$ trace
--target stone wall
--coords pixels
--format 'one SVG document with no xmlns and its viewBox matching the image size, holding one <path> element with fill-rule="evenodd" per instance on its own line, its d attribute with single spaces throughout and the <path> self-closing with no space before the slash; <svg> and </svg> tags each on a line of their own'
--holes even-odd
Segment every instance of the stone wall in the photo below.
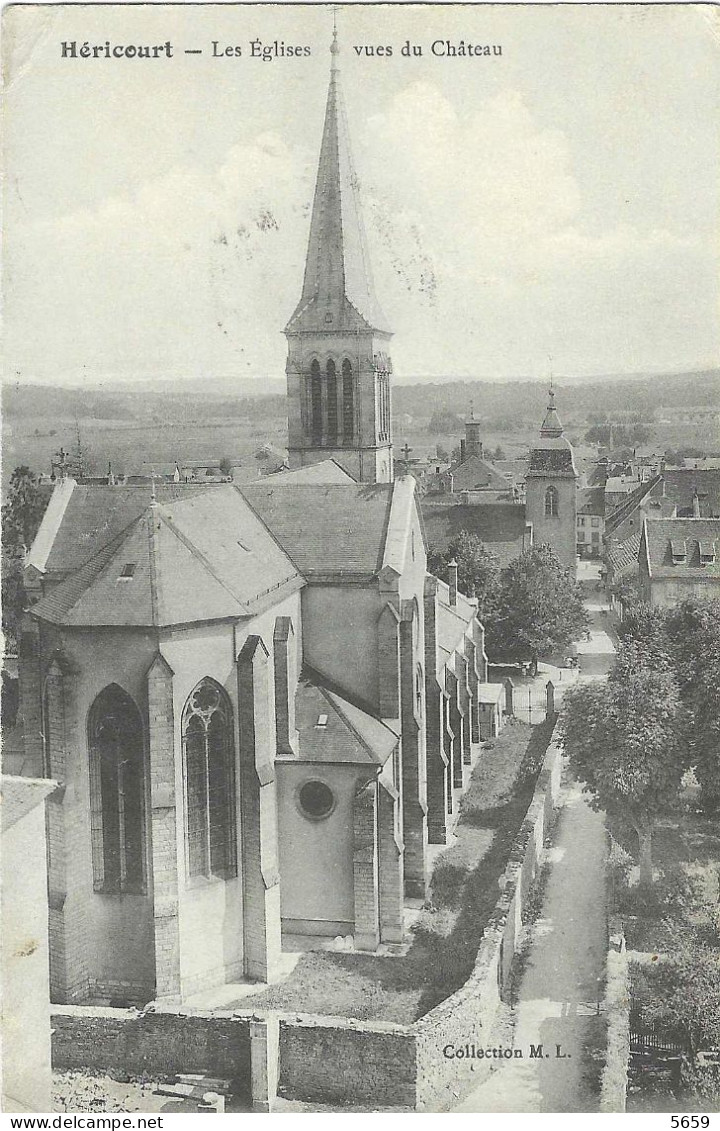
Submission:
<svg viewBox="0 0 720 1131">
<path fill-rule="evenodd" d="M 607 1040 L 606 1061 L 602 1076 L 600 1103 L 600 1112 L 625 1112 L 628 1082 L 628 1071 L 630 1056 L 630 1003 L 629 966 L 624 938 L 620 929 L 614 930 L 611 922 L 610 947 L 607 958 L 604 1010 L 607 1021 Z"/>
<path fill-rule="evenodd" d="M 440 1111 L 450 1107 L 498 1065 L 498 1060 L 472 1055 L 492 1045 L 491 1032 L 500 1002 L 507 990 L 514 958 L 521 945 L 522 912 L 540 863 L 544 839 L 558 801 L 562 768 L 562 753 L 554 740 L 547 751 L 530 806 L 515 843 L 502 881 L 503 889 L 483 935 L 472 974 L 463 987 L 418 1021 L 414 1027 L 417 1040 L 417 1089 L 415 1106 L 422 1111 Z M 469 1044 L 469 1055 L 463 1055 Z"/>
<path fill-rule="evenodd" d="M 250 1017 L 221 1011 L 207 1012 L 192 1010 L 154 1012 L 79 1006 L 52 1006 L 52 1029 L 53 1067 L 59 1070 L 89 1068 L 111 1072 L 118 1071 L 133 1075 L 144 1073 L 163 1077 L 182 1072 L 203 1072 L 236 1081 L 245 1088 L 250 1082 Z"/>
<path fill-rule="evenodd" d="M 372 1024 L 338 1018 L 304 1016 L 280 1019 L 279 1057 L 280 1061 L 279 1093 L 287 1098 L 327 1104 L 365 1104 L 375 1107 L 416 1106 L 416 1040 L 412 1030 L 399 1025 L 376 1023 Z"/>
</svg>

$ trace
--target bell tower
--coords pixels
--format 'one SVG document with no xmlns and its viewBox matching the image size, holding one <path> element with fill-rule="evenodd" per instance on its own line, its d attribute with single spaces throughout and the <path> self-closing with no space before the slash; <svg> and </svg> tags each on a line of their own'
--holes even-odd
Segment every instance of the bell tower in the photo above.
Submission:
<svg viewBox="0 0 720 1131">
<path fill-rule="evenodd" d="M 552 386 L 549 391 L 549 402 L 538 440 L 531 449 L 526 481 L 526 515 L 533 528 L 533 544 L 548 543 L 575 579 L 577 570 L 576 541 L 578 472 L 575 465 L 573 448 L 565 436 L 555 405 L 555 394 Z"/>
<path fill-rule="evenodd" d="M 391 331 L 375 295 L 340 82 L 338 41 L 335 29 L 331 49 L 331 71 L 301 298 L 284 331 L 288 341 L 287 379 L 289 430 L 288 443 L 290 467 L 296 469 L 332 457 L 360 482 L 389 482 L 394 478 L 391 426 L 391 363 L 388 352 Z"/>
</svg>

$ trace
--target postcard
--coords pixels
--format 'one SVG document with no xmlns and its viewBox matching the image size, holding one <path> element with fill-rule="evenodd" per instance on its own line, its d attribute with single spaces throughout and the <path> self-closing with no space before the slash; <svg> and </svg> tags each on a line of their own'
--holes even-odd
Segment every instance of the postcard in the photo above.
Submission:
<svg viewBox="0 0 720 1131">
<path fill-rule="evenodd" d="M 157 1127 L 174 1112 L 566 1113 L 678 1112 L 705 1128 L 720 1097 L 720 756 L 720 248 L 719 25 L 716 6 L 677 4 L 47 4 L 4 8 L 4 182 L 2 834 L 3 1111 L 68 1117 L 131 1113 L 122 1126 Z"/>
</svg>

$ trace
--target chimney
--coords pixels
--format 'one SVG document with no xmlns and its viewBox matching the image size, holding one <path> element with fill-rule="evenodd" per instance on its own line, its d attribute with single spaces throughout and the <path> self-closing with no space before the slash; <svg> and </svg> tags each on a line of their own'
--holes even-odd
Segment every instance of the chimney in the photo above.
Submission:
<svg viewBox="0 0 720 1131">
<path fill-rule="evenodd" d="M 466 457 L 466 440 L 463 438 L 461 438 L 460 443 L 460 462 L 463 463 Z"/>
<path fill-rule="evenodd" d="M 454 607 L 457 603 L 458 564 L 454 558 L 448 563 L 449 575 L 449 587 L 450 605 Z"/>
<path fill-rule="evenodd" d="M 693 518 L 701 518 L 700 507 L 700 501 L 697 489 L 696 487 L 694 490 L 692 502 L 693 510 Z"/>
</svg>

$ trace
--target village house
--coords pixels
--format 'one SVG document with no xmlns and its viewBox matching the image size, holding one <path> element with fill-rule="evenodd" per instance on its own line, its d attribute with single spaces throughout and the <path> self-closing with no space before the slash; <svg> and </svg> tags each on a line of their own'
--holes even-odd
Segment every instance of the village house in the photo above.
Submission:
<svg viewBox="0 0 720 1131">
<path fill-rule="evenodd" d="M 640 592 L 643 602 L 654 606 L 669 607 L 690 597 L 720 597 L 720 519 L 693 518 L 644 519 L 638 552 Z"/>
</svg>

